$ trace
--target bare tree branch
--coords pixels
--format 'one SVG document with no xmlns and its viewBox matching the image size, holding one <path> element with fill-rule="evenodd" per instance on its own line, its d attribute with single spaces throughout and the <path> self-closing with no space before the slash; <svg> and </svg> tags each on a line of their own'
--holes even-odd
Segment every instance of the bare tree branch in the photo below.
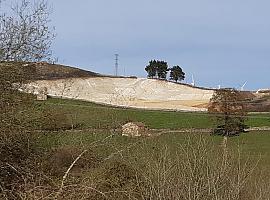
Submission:
<svg viewBox="0 0 270 200">
<path fill-rule="evenodd" d="M 52 42 L 55 37 L 55 31 L 54 27 L 49 27 L 50 21 L 49 17 L 51 13 L 51 8 L 46 0 L 40 0 L 36 2 L 32 3 L 27 0 L 22 0 L 21 3 L 17 3 L 11 6 L 11 12 L 7 13 L 0 14 L 0 60 L 11 61 L 34 61 L 49 60 L 52 54 L 51 50 L 51 46 Z"/>
</svg>

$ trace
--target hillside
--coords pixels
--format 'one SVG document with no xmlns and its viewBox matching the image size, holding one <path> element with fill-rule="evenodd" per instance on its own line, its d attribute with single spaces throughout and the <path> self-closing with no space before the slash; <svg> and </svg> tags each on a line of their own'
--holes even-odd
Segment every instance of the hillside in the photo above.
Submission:
<svg viewBox="0 0 270 200">
<path fill-rule="evenodd" d="M 257 94 L 253 95 L 256 96 L 250 100 L 247 104 L 247 108 L 249 112 L 270 112 L 270 94 L 260 95 L 255 95 Z"/>
<path fill-rule="evenodd" d="M 27 62 L 0 62 L 0 69 L 7 69 L 11 71 L 27 70 L 32 72 L 29 75 L 29 79 L 34 80 L 49 80 L 62 79 L 69 78 L 88 77 L 99 77 L 103 75 L 94 72 L 83 70 L 78 68 L 72 67 L 56 64 L 52 64 L 44 62 L 39 62 L 33 63 Z"/>
<path fill-rule="evenodd" d="M 206 111 L 209 101 L 213 94 L 214 90 L 205 88 L 193 87 L 191 85 L 175 83 L 162 80 L 138 78 L 119 77 L 107 76 L 73 67 L 66 66 L 55 64 L 51 64 L 43 62 L 37 63 L 11 62 L 0 62 L 0 70 L 4 71 L 8 70 L 12 73 L 20 71 L 30 71 L 29 78 L 32 82 L 26 86 L 28 92 L 37 94 L 40 88 L 47 88 L 49 96 L 77 99 L 98 103 L 124 107 L 128 107 L 150 109 L 193 111 Z M 268 93 L 258 94 L 247 91 L 242 93 L 248 100 L 246 104 L 249 112 L 261 112 L 270 111 L 270 96 Z"/>
<path fill-rule="evenodd" d="M 37 93 L 39 88 L 47 88 L 48 92 L 48 95 L 52 96 L 76 99 L 84 100 L 104 104 L 108 104 L 116 106 L 150 109 L 168 109 L 190 111 L 205 111 L 209 101 L 213 94 L 214 90 L 195 88 L 187 85 L 177 84 L 171 82 L 153 79 L 139 78 L 92 77 L 84 77 L 80 78 L 76 78 L 52 80 L 42 80 L 33 82 L 27 86 L 28 92 Z"/>
<path fill-rule="evenodd" d="M 139 78 L 134 77 L 130 78 L 124 77 L 116 77 L 106 76 L 76 68 L 53 64 L 43 63 L 2 62 L 0 66 L 2 70 L 9 70 L 13 72 L 20 71 L 30 73 L 29 76 L 30 83 L 26 85 L 25 91 L 36 94 L 46 87 L 49 96 L 74 99 L 77 99 L 116 106 L 149 109 L 160 109 L 192 111 L 205 111 L 209 101 L 213 94 L 213 90 L 192 87 L 192 86 L 181 84 L 177 84 L 162 80 Z"/>
</svg>

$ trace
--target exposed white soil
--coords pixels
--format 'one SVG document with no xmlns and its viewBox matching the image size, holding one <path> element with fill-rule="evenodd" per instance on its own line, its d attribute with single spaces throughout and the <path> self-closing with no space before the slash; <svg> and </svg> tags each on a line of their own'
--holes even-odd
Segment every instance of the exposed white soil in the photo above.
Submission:
<svg viewBox="0 0 270 200">
<path fill-rule="evenodd" d="M 35 93 L 37 94 L 40 88 L 46 88 L 49 96 L 77 99 L 99 103 L 104 104 L 108 104 L 116 106 L 150 109 L 166 109 L 171 110 L 194 111 L 206 111 L 208 103 L 214 92 L 213 90 L 203 89 L 161 80 L 140 78 L 122 78 L 100 77 L 94 77 L 92 78 L 72 78 L 68 79 L 46 80 L 35 81 L 27 85 L 26 88 L 27 92 Z"/>
</svg>

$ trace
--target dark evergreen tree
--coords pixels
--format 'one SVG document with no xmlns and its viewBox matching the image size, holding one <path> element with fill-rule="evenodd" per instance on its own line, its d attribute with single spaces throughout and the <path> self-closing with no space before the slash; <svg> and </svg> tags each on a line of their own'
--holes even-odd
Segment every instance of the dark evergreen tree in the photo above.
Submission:
<svg viewBox="0 0 270 200">
<path fill-rule="evenodd" d="M 148 63 L 150 64 L 146 66 L 145 69 L 148 74 L 149 79 L 150 78 L 154 78 L 157 74 L 157 65 L 156 67 L 157 62 L 156 60 L 152 60 Z"/>
<path fill-rule="evenodd" d="M 169 71 L 167 62 L 163 61 L 157 61 L 156 65 L 157 67 L 157 75 L 159 79 L 166 79 L 167 73 Z"/>
<path fill-rule="evenodd" d="M 183 72 L 181 67 L 177 66 L 173 66 L 170 70 L 170 79 L 175 81 L 177 82 L 178 80 L 181 81 L 185 79 L 185 73 Z"/>
<path fill-rule="evenodd" d="M 169 71 L 167 62 L 163 61 L 156 60 L 152 60 L 148 63 L 150 64 L 146 66 L 145 69 L 148 74 L 148 77 L 151 78 L 158 77 L 160 79 L 166 79 L 167 73 Z"/>
</svg>

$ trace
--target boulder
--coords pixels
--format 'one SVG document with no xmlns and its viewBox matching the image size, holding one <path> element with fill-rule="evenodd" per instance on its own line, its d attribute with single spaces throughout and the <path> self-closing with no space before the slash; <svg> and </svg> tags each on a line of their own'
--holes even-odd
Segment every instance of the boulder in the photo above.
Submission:
<svg viewBox="0 0 270 200">
<path fill-rule="evenodd" d="M 148 135 L 147 133 L 147 129 L 143 123 L 139 122 L 131 122 L 124 124 L 122 127 L 122 136 L 135 137 L 143 136 L 144 135 Z"/>
</svg>

